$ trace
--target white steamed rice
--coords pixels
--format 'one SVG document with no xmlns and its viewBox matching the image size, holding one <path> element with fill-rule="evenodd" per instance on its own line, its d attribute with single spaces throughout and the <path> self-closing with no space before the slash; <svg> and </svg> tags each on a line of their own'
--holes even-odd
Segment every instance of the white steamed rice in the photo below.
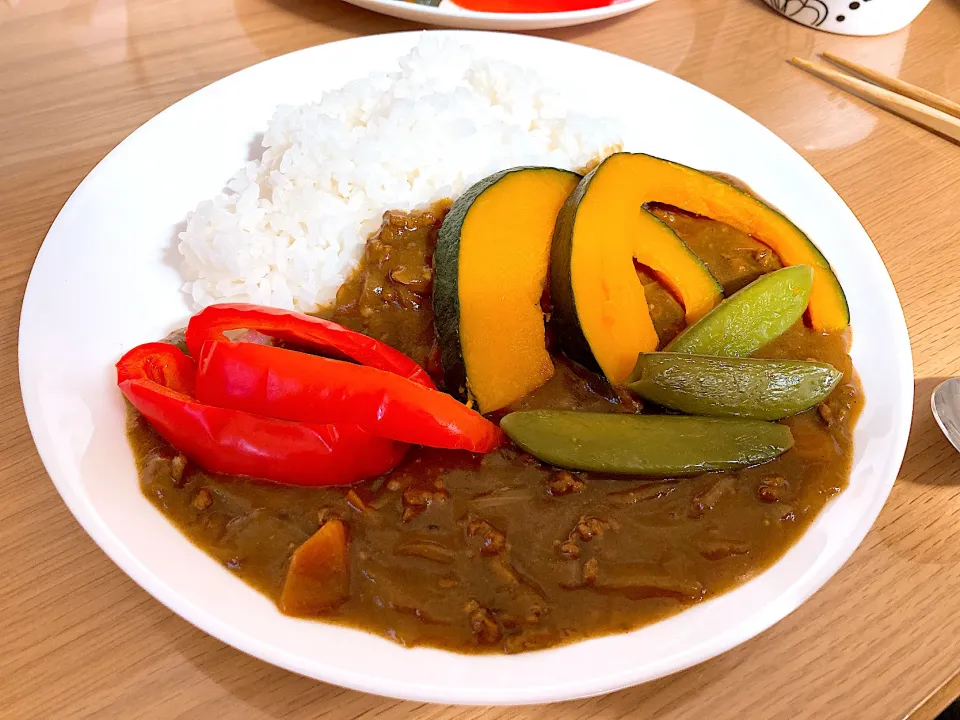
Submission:
<svg viewBox="0 0 960 720">
<path fill-rule="evenodd" d="M 620 144 L 619 127 L 612 121 L 568 112 L 557 92 L 545 87 L 536 73 L 508 63 L 480 58 L 470 48 L 425 37 L 411 53 L 400 60 L 398 72 L 374 74 L 323 94 L 319 101 L 297 107 L 279 106 L 264 135 L 262 159 L 247 163 L 228 184 L 228 191 L 198 205 L 180 236 L 185 289 L 198 307 L 224 301 L 249 302 L 309 312 L 333 301 L 337 290 L 358 264 L 367 238 L 378 229 L 384 211 L 418 209 L 443 198 L 454 198 L 475 182 L 500 169 L 527 164 L 577 169 Z"/>
</svg>

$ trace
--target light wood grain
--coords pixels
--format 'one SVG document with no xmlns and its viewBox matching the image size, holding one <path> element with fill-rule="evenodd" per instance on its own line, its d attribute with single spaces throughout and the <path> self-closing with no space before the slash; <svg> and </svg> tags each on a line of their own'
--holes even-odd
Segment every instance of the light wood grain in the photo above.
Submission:
<svg viewBox="0 0 960 720">
<path fill-rule="evenodd" d="M 859 75 L 876 85 L 910 98 L 955 117 L 960 118 L 960 104 L 922 88 L 916 86 L 897 78 L 880 73 L 873 69 L 838 56 L 825 50 L 820 56 L 839 67 Z"/>
<path fill-rule="evenodd" d="M 960 688 L 954 679 L 960 664 L 960 457 L 940 435 L 929 413 L 929 393 L 943 377 L 960 373 L 960 202 L 960 148 L 790 67 L 782 58 L 830 51 L 948 97 L 960 96 L 960 4 L 955 0 L 934 0 L 909 30 L 882 38 L 850 38 L 819 33 L 777 16 L 757 0 L 665 0 L 619 20 L 544 34 L 646 61 L 715 93 L 770 127 L 801 152 L 841 194 L 873 237 L 901 296 L 912 340 L 916 370 L 916 414 L 901 475 L 874 529 L 836 577 L 791 616 L 746 645 L 683 673 L 612 695 L 548 707 L 456 708 L 397 702 L 328 686 L 274 668 L 227 647 L 179 619 L 128 580 L 88 538 L 60 501 L 37 456 L 23 417 L 16 372 L 18 310 L 32 261 L 56 212 L 86 173 L 131 130 L 165 107 L 215 79 L 268 57 L 345 37 L 418 27 L 327 0 L 0 0 L 0 573 L 0 718 L 403 718 L 504 720 L 508 718 L 827 719 L 931 718 Z"/>
<path fill-rule="evenodd" d="M 794 57 L 789 61 L 797 67 L 844 90 L 852 93 L 877 106 L 889 111 L 960 144 L 960 119 L 949 113 L 942 111 L 918 101 L 874 84 L 798 57 Z M 884 78 L 888 86 L 893 79 L 876 74 L 876 78 Z"/>
<path fill-rule="evenodd" d="M 910 720 L 933 720 L 960 695 L 960 669 L 959 671 L 927 697 L 918 702 L 916 708 L 909 715 Z"/>
</svg>

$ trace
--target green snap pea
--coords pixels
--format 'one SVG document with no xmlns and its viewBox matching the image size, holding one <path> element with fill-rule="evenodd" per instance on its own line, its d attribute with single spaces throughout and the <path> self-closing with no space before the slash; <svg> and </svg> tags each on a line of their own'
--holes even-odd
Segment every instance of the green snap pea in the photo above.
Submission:
<svg viewBox="0 0 960 720">
<path fill-rule="evenodd" d="M 683 476 L 756 465 L 773 459 L 793 446 L 793 438 L 788 426 L 747 419 L 538 410 L 510 413 L 501 420 L 501 427 L 515 443 L 541 461 L 568 469 L 643 476 Z"/>
<path fill-rule="evenodd" d="M 805 264 L 783 268 L 763 276 L 726 299 L 673 340 L 665 349 L 669 352 L 737 357 L 748 356 L 789 329 L 802 315 L 807 306 L 813 280 L 813 269 Z"/>
<path fill-rule="evenodd" d="M 776 420 L 803 412 L 818 404 L 830 394 L 842 377 L 842 373 L 827 363 L 806 361 L 734 358 L 665 353 L 642 353 L 626 386 L 642 398 L 671 409 L 694 415 L 723 416 L 738 416 L 764 420 Z"/>
</svg>

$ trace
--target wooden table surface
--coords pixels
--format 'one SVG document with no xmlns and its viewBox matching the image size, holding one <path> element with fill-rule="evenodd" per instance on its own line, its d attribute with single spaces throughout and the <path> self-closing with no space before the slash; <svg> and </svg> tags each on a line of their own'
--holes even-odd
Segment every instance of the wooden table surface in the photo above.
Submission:
<svg viewBox="0 0 960 720">
<path fill-rule="evenodd" d="M 838 190 L 874 239 L 902 299 L 913 345 L 916 382 L 915 416 L 904 466 L 880 518 L 850 562 L 802 608 L 759 637 L 712 661 L 660 681 L 599 698 L 531 708 L 454 708 L 393 701 L 333 687 L 294 675 L 248 657 L 197 630 L 154 600 L 117 569 L 73 520 L 44 471 L 25 423 L 17 379 L 16 349 L 19 309 L 31 264 L 58 209 L 88 171 L 128 133 L 166 106 L 220 77 L 264 59 L 330 40 L 417 27 L 331 0 L 0 0 L 0 546 L 0 717 L 395 718 L 712 718 L 931 718 L 960 691 L 960 459 L 937 430 L 929 410 L 929 393 L 942 378 L 960 373 L 960 201 L 960 147 L 850 97 L 787 65 L 785 59 L 830 50 L 953 98 L 960 98 L 960 0 L 934 0 L 909 29 L 881 38 L 845 38 L 809 30 L 776 16 L 758 0 L 664 0 L 619 20 L 540 34 L 619 53 L 676 74 L 732 103 L 786 139 Z"/>
</svg>

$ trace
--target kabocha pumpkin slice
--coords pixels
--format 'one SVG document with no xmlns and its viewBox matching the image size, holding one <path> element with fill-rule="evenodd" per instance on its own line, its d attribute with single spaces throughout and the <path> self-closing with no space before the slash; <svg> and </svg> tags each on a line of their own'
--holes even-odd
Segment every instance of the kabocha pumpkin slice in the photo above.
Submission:
<svg viewBox="0 0 960 720">
<path fill-rule="evenodd" d="M 434 285 L 433 306 L 440 344 L 446 390 L 473 398 L 482 414 L 500 409 L 542 385 L 553 375 L 554 367 L 546 348 L 544 318 L 540 303 L 546 280 L 554 225 L 560 208 L 581 177 L 568 171 L 544 167 L 521 167 L 499 172 L 475 184 L 454 203 L 441 228 L 434 257 Z"/>
<path fill-rule="evenodd" d="M 682 242 L 643 208 L 646 203 L 659 202 L 726 223 L 774 249 L 784 265 L 809 265 L 815 270 L 808 311 L 812 326 L 819 331 L 841 331 L 850 321 L 845 297 L 827 261 L 800 229 L 774 209 L 723 180 L 682 165 L 643 154 L 614 153 L 583 179 L 562 209 L 553 244 L 552 295 L 562 340 L 568 352 L 581 361 L 598 365 L 611 382 L 621 383 L 627 376 L 638 353 L 656 349 L 656 340 L 639 285 L 624 258 L 629 250 L 637 261 L 650 266 L 662 282 L 670 287 L 684 304 L 688 324 L 709 309 L 709 274 L 686 256 Z"/>
<path fill-rule="evenodd" d="M 636 182 L 625 177 L 616 165 L 608 172 L 610 158 L 583 179 L 562 207 L 555 229 L 551 260 L 551 295 L 555 320 L 566 352 L 585 365 L 598 366 L 611 383 L 622 383 L 629 375 L 639 353 L 657 350 L 659 340 L 651 319 L 641 281 L 636 274 L 635 261 L 650 268 L 683 304 L 687 324 L 696 322 L 722 300 L 722 288 L 702 262 L 665 223 L 641 206 L 650 199 L 636 192 Z"/>
</svg>

